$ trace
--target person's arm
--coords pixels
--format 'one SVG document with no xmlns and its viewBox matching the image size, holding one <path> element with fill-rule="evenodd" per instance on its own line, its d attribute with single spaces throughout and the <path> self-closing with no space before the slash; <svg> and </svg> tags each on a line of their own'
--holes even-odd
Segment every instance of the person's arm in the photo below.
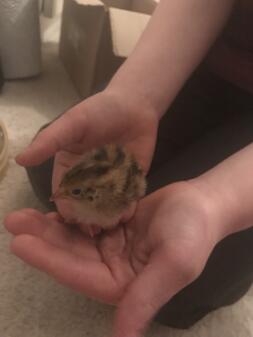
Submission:
<svg viewBox="0 0 253 337">
<path fill-rule="evenodd" d="M 213 200 L 209 207 L 213 208 L 213 213 L 216 218 L 213 222 L 215 224 L 215 231 L 218 238 L 223 238 L 230 234 L 246 229 L 253 226 L 253 143 L 230 157 L 212 169 L 202 175 L 190 181 L 207 196 L 209 196 L 209 200 Z"/>
<path fill-rule="evenodd" d="M 147 27 L 133 52 L 114 76 L 108 88 L 110 90 L 116 90 L 125 91 L 129 98 L 136 95 L 150 102 L 160 116 L 164 113 L 179 91 L 184 83 L 203 58 L 221 31 L 225 24 L 234 4 L 234 0 L 161 0 L 150 21 Z"/>
<path fill-rule="evenodd" d="M 235 0 L 161 0 L 147 27 L 132 54 L 116 73 L 105 90 L 101 93 L 85 100 L 76 106 L 69 110 L 47 128 L 39 133 L 31 145 L 21 154 L 17 158 L 17 162 L 21 165 L 38 165 L 61 150 L 76 151 L 76 146 L 74 150 L 73 145 L 82 142 L 81 152 L 83 152 L 90 148 L 115 140 L 127 143 L 128 139 L 124 138 L 125 130 L 131 131 L 129 137 L 133 145 L 132 139 L 142 139 L 144 146 L 148 137 L 149 144 L 145 151 L 140 151 L 147 154 L 144 160 L 137 155 L 147 168 L 152 156 L 155 141 L 154 130 L 150 133 L 147 129 L 145 124 L 153 125 L 158 124 L 159 119 L 169 106 L 188 77 L 200 62 L 207 51 L 218 35 L 224 25 Z M 144 137 L 142 130 L 138 129 L 139 125 L 146 132 Z M 80 143 L 78 147 L 80 153 Z M 102 118 L 103 122 L 99 122 Z"/>
</svg>

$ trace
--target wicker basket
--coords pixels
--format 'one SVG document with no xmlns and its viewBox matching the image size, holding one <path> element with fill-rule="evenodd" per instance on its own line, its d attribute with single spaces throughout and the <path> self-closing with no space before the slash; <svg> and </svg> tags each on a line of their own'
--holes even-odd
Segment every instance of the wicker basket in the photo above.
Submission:
<svg viewBox="0 0 253 337">
<path fill-rule="evenodd" d="M 2 121 L 0 119 L 0 178 L 2 177 L 4 170 L 6 167 L 8 160 L 8 143 L 9 143 L 6 129 Z"/>
</svg>

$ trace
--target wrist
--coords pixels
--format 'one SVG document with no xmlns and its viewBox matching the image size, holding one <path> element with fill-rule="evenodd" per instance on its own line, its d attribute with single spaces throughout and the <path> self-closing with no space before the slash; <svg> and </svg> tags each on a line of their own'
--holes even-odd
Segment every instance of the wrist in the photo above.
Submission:
<svg viewBox="0 0 253 337">
<path fill-rule="evenodd" d="M 155 89 L 150 92 L 151 88 L 148 88 L 153 84 L 147 85 L 147 83 L 143 84 L 141 79 L 135 77 L 134 71 L 124 71 L 126 70 L 121 68 L 123 68 L 124 64 L 123 65 L 114 76 L 111 80 L 106 89 L 107 93 L 119 94 L 124 96 L 126 102 L 130 101 L 131 102 L 143 110 L 144 109 L 154 114 L 158 120 L 162 117 L 164 111 L 159 111 L 161 110 L 153 96 L 153 92 L 155 92 Z"/>
<path fill-rule="evenodd" d="M 239 211 L 239 206 L 236 194 L 230 189 L 222 188 L 222 186 L 216 186 L 214 182 L 208 180 L 205 175 L 193 179 L 189 181 L 190 184 L 199 191 L 199 192 L 208 205 L 209 213 L 210 218 L 211 216 L 211 222 L 212 230 L 217 241 L 218 242 L 227 236 L 235 232 L 243 229 L 241 225 L 244 220 L 242 216 Z"/>
<path fill-rule="evenodd" d="M 156 118 L 158 122 L 161 116 L 160 112 L 152 100 L 149 95 L 142 91 L 139 87 L 139 85 L 127 85 L 127 83 L 121 80 L 113 80 L 108 84 L 108 85 L 104 91 L 107 95 L 121 97 L 122 101 L 128 106 L 130 110 L 133 110 L 139 112 L 144 111 L 151 115 L 152 115 Z"/>
<path fill-rule="evenodd" d="M 170 206 L 173 205 L 172 209 L 181 209 L 181 212 L 185 215 L 187 220 L 186 223 L 191 223 L 194 228 L 192 228 L 193 233 L 196 228 L 198 232 L 202 232 L 202 237 L 205 237 L 205 243 L 208 249 L 212 249 L 217 243 L 221 239 L 219 231 L 216 229 L 217 215 L 217 211 L 215 201 L 194 179 L 192 180 L 175 182 L 175 183 L 167 185 L 164 189 L 165 193 L 167 193 L 165 200 L 169 200 Z"/>
</svg>

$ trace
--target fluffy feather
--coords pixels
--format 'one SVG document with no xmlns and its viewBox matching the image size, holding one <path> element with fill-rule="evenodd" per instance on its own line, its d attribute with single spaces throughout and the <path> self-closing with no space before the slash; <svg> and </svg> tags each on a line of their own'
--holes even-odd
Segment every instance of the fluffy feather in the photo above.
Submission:
<svg viewBox="0 0 253 337">
<path fill-rule="evenodd" d="M 72 213 L 71 219 L 65 219 L 69 222 L 75 222 L 82 225 L 86 224 L 89 227 L 100 227 L 104 229 L 108 229 L 117 225 L 121 218 L 128 213 L 133 204 L 145 194 L 146 186 L 146 182 L 144 174 L 138 163 L 132 154 L 125 148 L 121 146 L 110 144 L 94 150 L 86 154 L 83 160 L 66 173 L 61 182 L 59 189 L 52 198 L 55 200 L 62 198 L 67 199 L 71 205 Z"/>
</svg>

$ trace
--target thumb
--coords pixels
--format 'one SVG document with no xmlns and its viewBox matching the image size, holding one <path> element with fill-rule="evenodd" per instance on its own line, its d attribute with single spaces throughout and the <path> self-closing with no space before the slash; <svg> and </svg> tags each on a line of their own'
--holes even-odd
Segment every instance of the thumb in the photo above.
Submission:
<svg viewBox="0 0 253 337">
<path fill-rule="evenodd" d="M 61 150 L 69 151 L 77 154 L 81 154 L 92 147 L 98 146 L 108 141 L 110 141 L 122 132 L 122 125 L 127 124 L 122 122 L 123 116 L 119 114 L 116 117 L 114 111 L 111 107 L 112 103 L 101 94 L 97 94 L 87 99 L 74 107 L 57 119 L 46 128 L 41 131 L 23 153 L 17 156 L 16 160 L 20 165 L 27 166 L 37 165 L 51 157 Z"/>
<path fill-rule="evenodd" d="M 37 165 L 43 162 L 49 158 L 55 155 L 58 151 L 66 149 L 69 145 L 74 144 L 80 142 L 86 131 L 87 127 L 87 121 L 86 114 L 81 111 L 81 105 L 79 104 L 70 110 L 54 121 L 45 128 L 40 131 L 29 146 L 21 153 L 16 157 L 17 163 L 24 166 Z"/>
<path fill-rule="evenodd" d="M 131 285 L 120 303 L 116 313 L 113 332 L 113 337 L 141 337 L 149 323 L 161 307 L 166 303 L 183 287 L 181 278 L 174 268 L 170 268 L 170 264 L 163 253 L 159 253 L 144 269 L 134 282 Z"/>
</svg>

